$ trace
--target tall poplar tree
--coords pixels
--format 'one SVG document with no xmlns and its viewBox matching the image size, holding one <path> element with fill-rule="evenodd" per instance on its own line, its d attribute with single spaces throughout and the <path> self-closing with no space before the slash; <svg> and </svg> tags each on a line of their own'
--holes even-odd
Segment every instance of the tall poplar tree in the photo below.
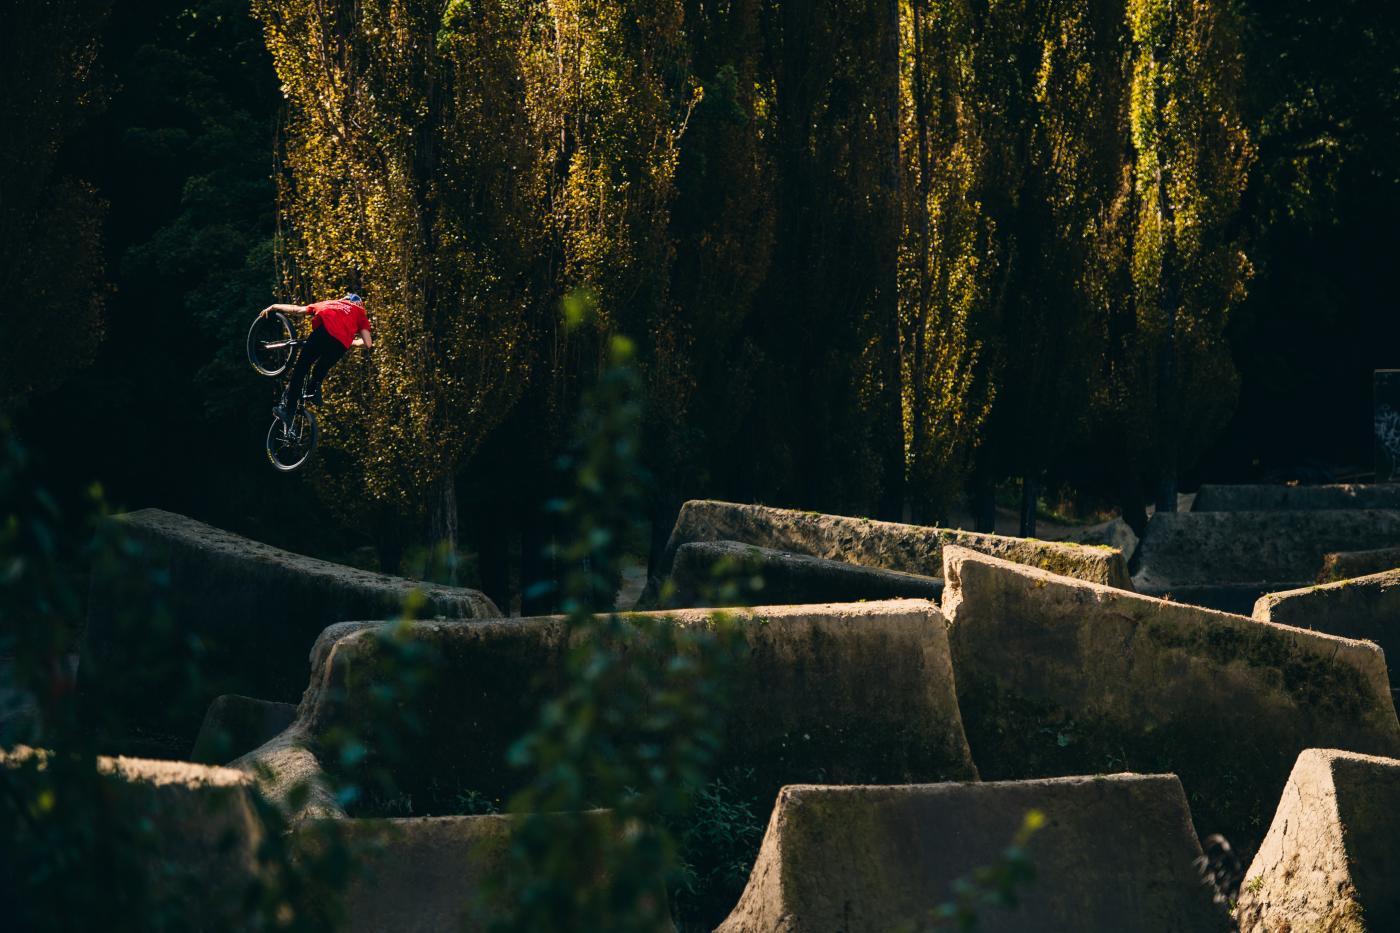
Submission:
<svg viewBox="0 0 1400 933">
<path fill-rule="evenodd" d="M 1230 314 L 1242 299 L 1251 270 L 1236 217 L 1255 152 L 1240 112 L 1241 58 L 1238 42 L 1239 25 L 1231 6 L 1221 0 L 1129 0 L 1126 8 L 1131 68 L 1130 155 L 1128 294 L 1120 294 L 1111 312 L 1128 320 L 1113 327 L 1122 335 L 1110 358 L 1118 408 L 1135 471 L 1154 482 L 1157 509 L 1174 511 L 1179 471 L 1193 464 L 1234 412 L 1239 382 L 1224 334 Z"/>
<path fill-rule="evenodd" d="M 1065 2 L 981 4 L 958 0 L 906 0 L 904 19 L 904 150 L 907 178 L 901 266 L 901 306 L 906 442 L 911 480 L 925 502 L 911 501 L 916 514 L 938 511 L 959 488 L 970 448 L 980 433 L 979 472 L 987 480 L 1010 474 L 1026 477 L 1023 528 L 1032 533 L 1037 481 L 1077 428 L 1097 355 L 1095 253 L 1120 170 L 1123 84 L 1118 74 L 1122 8 L 1110 0 L 1088 4 Z"/>
<path fill-rule="evenodd" d="M 322 428 L 328 446 L 350 455 L 339 466 L 327 455 L 331 497 L 344 505 L 368 497 L 391 524 L 400 513 L 426 514 L 429 540 L 456 545 L 455 471 L 516 399 L 525 375 L 526 322 L 532 283 L 520 271 L 531 264 L 543 236 L 537 225 L 547 192 L 538 181 L 548 147 L 528 114 L 520 80 L 519 36 L 530 23 L 528 8 L 505 2 L 442 4 L 425 0 L 362 1 L 257 0 L 254 4 L 287 99 L 281 203 L 287 286 L 303 301 L 355 290 L 365 295 L 378 338 L 372 359 L 343 362 L 333 374 Z"/>
</svg>

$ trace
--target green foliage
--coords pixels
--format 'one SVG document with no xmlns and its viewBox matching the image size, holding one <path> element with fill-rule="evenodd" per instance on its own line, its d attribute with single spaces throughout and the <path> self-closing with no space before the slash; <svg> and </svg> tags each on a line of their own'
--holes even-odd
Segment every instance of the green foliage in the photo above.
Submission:
<svg viewBox="0 0 1400 933">
<path fill-rule="evenodd" d="M 46 0 L 7 6 L 5 13 L 6 27 L 0 39 L 0 85 L 6 89 L 0 104 L 0 122 L 8 129 L 0 160 L 0 295 L 4 295 L 4 342 L 0 346 L 0 411 L 13 410 L 20 401 L 61 384 L 73 372 L 90 362 L 103 335 L 104 261 L 100 238 L 105 205 L 93 186 L 69 171 L 63 157 L 84 120 L 105 101 L 97 67 L 98 36 L 109 9 L 109 0 Z"/>
<path fill-rule="evenodd" d="M 381 837 L 346 839 L 331 821 L 291 826 L 282 810 L 252 790 L 250 823 L 242 823 L 235 795 L 202 791 L 210 806 L 198 819 L 217 825 L 226 818 L 230 828 L 192 860 L 188 841 L 162 821 L 161 802 L 149 788 L 117 778 L 98 753 L 111 728 L 104 719 L 109 697 L 86 672 L 95 659 L 85 658 L 83 691 L 75 681 L 76 652 L 83 626 L 83 574 L 128 573 L 137 543 L 121 534 L 119 524 L 101 520 L 100 490 L 94 489 L 77 519 L 67 516 L 41 483 L 34 462 L 5 425 L 0 462 L 0 837 L 0 884 L 10 920 L 20 930 L 255 930 L 325 931 L 345 925 L 340 895 L 362 859 L 382 843 Z M 372 674 L 376 678 L 370 715 L 358 732 L 336 731 L 324 749 L 341 767 L 332 769 L 331 788 L 341 802 L 391 789 L 392 754 L 418 725 L 411 707 L 435 669 L 426 647 L 407 638 L 403 622 L 379 633 L 384 645 Z M 118 619 L 132 690 L 152 665 L 186 664 L 185 679 L 193 685 L 201 678 L 197 654 L 193 661 L 141 654 L 142 632 L 165 619 L 160 596 L 169 581 L 158 571 L 151 580 L 132 581 L 132 599 Z M 303 786 L 290 790 L 289 809 L 298 810 L 311 789 Z M 250 865 L 239 860 L 237 843 L 257 840 Z M 378 754 L 371 764 L 362 751 L 372 746 Z"/>
<path fill-rule="evenodd" d="M 973 77 L 958 51 L 969 27 L 967 10 L 957 3 L 930 6 L 921 0 L 901 3 L 901 103 L 902 219 L 898 284 L 903 435 L 909 499 L 917 503 L 920 517 L 939 517 L 960 492 L 968 460 L 994 397 L 994 388 L 977 367 L 983 346 L 974 332 L 989 303 L 997 263 L 994 239 L 996 226 L 978 198 L 986 144 L 971 122 L 978 115 L 955 104 Z"/>
<path fill-rule="evenodd" d="M 936 515 L 958 490 L 972 449 L 986 479 L 1014 473 L 1035 479 L 1086 431 L 1091 397 L 1100 423 L 1112 423 L 1142 472 L 1175 476 L 1176 467 L 1193 463 L 1233 409 L 1235 381 L 1222 334 L 1249 274 L 1235 220 L 1252 152 L 1240 115 L 1239 26 L 1229 4 L 1176 2 L 980 4 L 910 0 L 902 4 L 902 147 L 906 181 L 900 280 L 905 449 L 913 502 Z"/>
<path fill-rule="evenodd" d="M 1109 329 L 1124 335 L 1110 350 L 1107 386 L 1140 470 L 1175 480 L 1177 469 L 1193 465 L 1233 413 L 1238 387 L 1237 375 L 1224 338 L 1231 311 L 1242 301 L 1251 271 L 1236 217 L 1255 152 L 1241 112 L 1242 61 L 1238 41 L 1240 26 L 1230 3 L 1182 3 L 1175 0 L 1130 0 L 1126 10 L 1130 42 L 1129 128 L 1131 193 L 1125 195 L 1126 209 L 1118 262 L 1126 266 L 1127 294 L 1111 294 Z"/>
<path fill-rule="evenodd" d="M 1031 839 L 1045 824 L 1046 818 L 1040 810 L 1030 810 L 1005 850 L 992 864 L 977 868 L 970 876 L 954 881 L 951 900 L 939 905 L 931 914 L 927 929 L 954 928 L 965 933 L 978 929 L 978 913 L 990 907 L 1013 908 L 1019 904 L 1017 889 L 1035 878 L 1034 869 L 1027 850 Z"/>
<path fill-rule="evenodd" d="M 124 101 L 129 109 L 121 140 L 125 155 L 180 178 L 177 204 L 156 230 L 127 248 L 120 267 L 124 287 L 135 295 L 158 302 L 163 307 L 142 309 L 146 316 L 166 308 L 189 317 L 214 344 L 212 354 L 197 360 L 199 396 L 206 416 L 233 423 L 245 422 L 252 409 L 259 427 L 265 425 L 266 385 L 249 378 L 243 339 L 252 313 L 269 302 L 274 287 L 273 186 L 270 171 L 278 97 L 268 57 L 245 0 L 198 0 L 187 5 L 167 4 L 147 42 L 137 49 L 125 73 Z"/>
<path fill-rule="evenodd" d="M 511 748 L 511 761 L 533 777 L 509 808 L 520 817 L 495 895 L 504 915 L 498 930 L 658 930 L 670 923 L 665 891 L 678 868 L 677 845 L 665 826 L 683 816 L 713 763 L 721 743 L 716 724 L 723 721 L 726 677 L 737 657 L 737 633 L 722 617 L 700 626 L 678 625 L 670 621 L 594 614 L 610 603 L 620 549 L 643 492 L 637 445 L 641 411 L 629 340 L 613 337 L 606 369 L 586 398 L 572 470 L 576 481 L 572 498 L 555 506 L 571 532 L 560 555 L 570 568 L 563 593 L 570 631 L 563 692 L 544 705 L 537 728 Z"/>
<path fill-rule="evenodd" d="M 715 777 L 699 790 L 689 814 L 671 829 L 676 837 L 681 868 L 672 890 L 673 912 L 681 917 L 722 918 L 737 902 L 749 878 L 764 832 L 763 813 L 770 804 L 747 795 L 740 789 L 753 779 L 750 768 L 746 773 Z"/>
<path fill-rule="evenodd" d="M 378 340 L 372 361 L 337 367 L 328 391 L 323 441 L 351 458 L 322 485 L 335 503 L 347 504 L 365 496 L 388 513 L 421 511 L 431 498 L 444 499 L 458 464 L 500 420 L 519 391 L 523 371 L 525 323 L 533 301 L 527 270 L 538 254 L 544 189 L 536 170 L 547 157 L 547 143 L 525 109 L 525 76 L 515 37 L 535 34 L 526 8 L 507 3 L 442 5 L 414 0 L 377 3 L 263 2 L 253 3 L 288 103 L 279 182 L 285 291 L 304 302 L 354 289 L 366 297 Z"/>
</svg>

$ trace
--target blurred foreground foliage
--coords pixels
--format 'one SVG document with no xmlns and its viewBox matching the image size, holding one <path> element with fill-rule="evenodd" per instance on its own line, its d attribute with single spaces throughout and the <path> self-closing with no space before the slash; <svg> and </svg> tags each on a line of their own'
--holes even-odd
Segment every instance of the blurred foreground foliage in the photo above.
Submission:
<svg viewBox="0 0 1400 933">
<path fill-rule="evenodd" d="M 599 384 L 587 396 L 570 459 L 563 463 L 574 493 L 554 506 L 572 536 L 556 558 L 570 570 L 563 591 L 571 636 L 565 690 L 542 708 L 538 726 L 510 750 L 526 784 L 509 806 L 519 821 L 491 911 L 501 930 L 657 930 L 672 922 L 668 888 L 704 900 L 719 886 L 737 894 L 760 831 L 750 807 L 728 800 L 710 772 L 722 744 L 729 675 L 745 650 L 735 623 L 721 616 L 691 626 L 608 613 L 623 551 L 647 484 L 638 456 L 640 390 L 629 341 L 614 336 Z M 119 573 L 136 542 L 121 536 L 119 523 L 103 521 L 98 489 L 87 513 L 71 523 L 60 513 L 19 442 L 8 431 L 0 478 L 4 521 L 0 552 L 3 581 L 3 697 L 0 829 L 9 841 L 1 858 L 17 930 L 134 929 L 331 930 L 346 923 L 340 895 L 373 849 L 392 840 L 392 831 L 351 842 L 330 820 L 290 825 L 279 807 L 252 790 L 254 862 L 211 877 L 210 864 L 188 859 L 162 816 L 98 766 L 103 699 L 74 677 L 83 626 L 82 572 Z M 337 803 L 349 807 L 362 798 L 396 800 L 396 749 L 408 747 L 423 728 L 415 709 L 438 674 L 437 657 L 413 634 L 411 600 L 400 622 L 379 628 L 371 707 L 353 728 L 338 727 L 317 750 Z M 130 581 L 143 600 L 132 600 L 120 622 L 130 689 L 139 689 L 144 663 L 138 647 L 153 627 L 172 624 L 158 602 L 165 579 Z M 210 821 L 237 814 L 235 797 L 214 794 Z M 235 859 L 240 841 L 230 830 L 213 854 Z M 294 812 L 311 788 L 301 785 L 284 802 Z M 186 678 L 199 679 L 197 650 Z M 481 803 L 464 794 L 464 808 L 479 809 Z"/>
<path fill-rule="evenodd" d="M 251 786 L 246 800 L 231 790 L 202 790 L 197 801 L 180 811 L 202 809 L 194 827 L 172 820 L 169 800 L 154 787 L 122 778 L 122 762 L 98 757 L 103 736 L 126 723 L 107 723 L 104 684 L 121 682 L 139 691 L 142 671 L 169 661 L 138 649 L 154 628 L 172 624 L 159 596 L 170 582 L 159 571 L 146 580 L 125 579 L 133 598 L 119 615 L 125 678 L 78 678 L 87 574 L 129 574 L 138 544 L 104 517 L 100 488 L 89 490 L 89 506 L 77 515 L 64 514 L 42 482 L 42 472 L 7 425 L 2 425 L 4 449 L 0 453 L 0 838 L 0 894 L 6 903 L 6 928 L 19 931 L 140 930 L 333 930 L 345 924 L 339 897 L 362 857 L 381 842 L 372 836 L 351 844 L 324 822 L 291 827 L 280 809 Z M 331 749 L 353 759 L 353 747 L 413 728 L 393 702 L 361 725 L 365 735 L 336 737 Z M 398 696 L 425 676 L 423 663 L 407 648 L 384 678 L 387 692 Z M 332 783 L 338 798 L 353 798 L 380 775 L 358 774 Z M 195 660 L 183 672 L 187 684 L 196 685 L 201 672 Z M 209 826 L 217 833 L 201 851 L 199 829 Z M 402 627 L 392 625 L 380 637 L 402 642 Z M 175 694 L 164 699 L 177 704 L 187 699 Z M 83 657 L 84 669 L 102 661 Z"/>
</svg>

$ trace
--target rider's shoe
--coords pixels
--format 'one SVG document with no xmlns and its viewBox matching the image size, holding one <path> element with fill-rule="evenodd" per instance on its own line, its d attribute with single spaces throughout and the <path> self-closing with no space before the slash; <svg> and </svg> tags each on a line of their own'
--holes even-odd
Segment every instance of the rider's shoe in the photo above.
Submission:
<svg viewBox="0 0 1400 933">
<path fill-rule="evenodd" d="M 322 406 L 322 391 L 320 386 L 317 385 L 312 387 L 305 397 L 311 404 L 318 406 Z"/>
</svg>

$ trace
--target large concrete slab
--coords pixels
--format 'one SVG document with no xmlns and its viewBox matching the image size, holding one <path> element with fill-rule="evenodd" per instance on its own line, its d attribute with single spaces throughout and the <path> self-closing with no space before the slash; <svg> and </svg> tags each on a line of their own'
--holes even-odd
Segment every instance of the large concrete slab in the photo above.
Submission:
<svg viewBox="0 0 1400 933">
<path fill-rule="evenodd" d="M 1201 486 L 1192 506 L 1194 512 L 1331 510 L 1374 509 L 1400 510 L 1400 484 L 1343 484 L 1300 486 L 1265 484 L 1224 485 L 1206 484 Z"/>
<path fill-rule="evenodd" d="M 942 574 L 942 552 L 944 545 L 956 545 L 1071 576 L 1113 586 L 1131 587 L 1122 553 L 1113 548 L 1044 541 L 761 506 L 706 500 L 692 500 L 683 505 L 659 566 L 660 575 L 670 574 L 676 553 L 686 543 L 706 541 L 732 541 L 775 550 L 876 568 L 934 577 Z"/>
<path fill-rule="evenodd" d="M 889 782 L 976 778 L 960 720 L 945 626 L 936 606 L 922 599 L 857 604 L 766 607 L 735 611 L 747 652 L 732 681 L 722 767 L 751 773 L 752 792 L 770 800 L 782 784 L 804 781 Z M 432 646 L 441 663 L 430 689 L 415 708 L 427 737 L 405 749 L 395 778 L 420 813 L 453 812 L 439 808 L 441 796 L 469 790 L 493 799 L 507 799 L 520 777 L 506 762 L 507 748 L 534 725 L 542 700 L 559 692 L 569 631 L 562 618 L 550 617 L 473 623 L 417 622 L 411 635 Z M 314 648 L 312 680 L 291 728 L 237 763 L 242 768 L 264 763 L 278 773 L 269 790 L 277 797 L 299 780 L 318 778 L 318 740 L 340 724 L 354 726 L 375 706 L 372 670 L 385 648 L 376 626 L 346 624 L 327 632 Z M 710 614 L 697 609 L 644 614 L 671 625 L 706 625 Z M 314 793 L 304 815 L 335 815 L 340 811 L 327 793 Z"/>
<path fill-rule="evenodd" d="M 94 762 L 101 777 L 102 800 L 74 802 L 60 798 L 56 805 L 98 807 L 113 814 L 125 828 L 127 834 L 113 838 L 113 852 L 138 863 L 139 872 L 154 899 L 179 898 L 185 903 L 191 891 L 200 891 L 200 917 L 181 918 L 189 929 L 235 929 L 246 916 L 246 892 L 258 869 L 258 850 L 265 836 L 253 802 L 253 780 L 248 774 L 232 769 L 181 762 L 102 756 Z M 0 771 L 44 766 L 47 752 L 22 747 L 0 752 Z M 111 865 L 91 865 L 92 872 L 110 871 Z M 20 846 L 36 844 L 33 837 L 19 841 Z M 11 845 L 16 841 L 6 837 L 0 844 Z M 138 830 L 143 824 L 152 830 L 148 834 Z M 4 776 L 6 784 L 18 776 Z"/>
<path fill-rule="evenodd" d="M 1303 751 L 1293 769 L 1266 838 L 1246 873 L 1236 912 L 1242 933 L 1370 933 L 1400 930 L 1400 788 L 1400 761 L 1327 749 Z"/>
<path fill-rule="evenodd" d="M 1253 618 L 1355 639 L 1363 639 L 1376 643 L 1392 662 L 1400 662 L 1400 569 L 1383 572 L 1349 580 L 1268 594 L 1258 600 L 1253 609 Z M 1391 681 L 1394 686 L 1400 674 L 1399 670 L 1392 672 Z"/>
<path fill-rule="evenodd" d="M 511 896 L 499 886 L 520 880 L 506 877 L 511 836 L 521 818 L 505 814 L 372 820 L 356 819 L 302 823 L 297 832 L 331 832 L 357 856 L 356 870 L 343 895 L 348 933 L 439 933 L 445 931 L 480 933 L 500 928 L 503 899 Z M 616 832 L 615 821 L 607 810 L 542 818 L 597 821 L 605 832 Z M 658 933 L 675 933 L 668 919 Z M 658 890 L 657 897 L 665 899 L 666 891 Z"/>
<path fill-rule="evenodd" d="M 488 887 L 504 867 L 514 818 L 501 815 L 487 815 L 377 820 L 338 820 L 334 829 L 353 851 L 365 853 L 343 896 L 350 933 L 432 933 L 449 930 L 488 930 L 494 917 L 487 896 Z"/>
<path fill-rule="evenodd" d="M 1215 607 L 1253 604 L 1247 591 L 1254 590 L 1252 596 L 1307 585 L 1315 579 L 1324 555 L 1332 551 L 1366 549 L 1400 545 L 1400 511 L 1376 510 L 1285 511 L 1155 513 L 1133 558 L 1135 590 L 1150 595 L 1179 595 L 1187 592 Z M 1220 588 L 1222 600 L 1212 600 L 1210 587 Z"/>
<path fill-rule="evenodd" d="M 681 607 L 746 605 L 756 601 L 793 604 L 912 598 L 938 599 L 943 589 L 942 578 L 882 569 L 769 549 L 736 542 L 690 542 L 677 549 L 670 576 L 674 589 L 668 604 Z M 752 589 L 753 581 L 761 581 L 760 589 Z"/>
<path fill-rule="evenodd" d="M 1400 569 L 1400 547 L 1355 551 L 1332 552 L 1324 555 L 1321 569 L 1316 580 L 1320 583 L 1327 583 L 1356 578 L 1395 569 Z"/>
<path fill-rule="evenodd" d="M 216 697 L 207 711 L 190 754 L 191 761 L 210 764 L 223 764 L 263 744 L 286 729 L 296 717 L 295 704 L 273 702 L 231 694 Z"/>
<path fill-rule="evenodd" d="M 1161 600 L 1051 574 L 962 549 L 946 550 L 944 608 L 949 624 L 960 705 L 973 754 L 984 779 L 1027 778 L 1128 769 L 1179 774 L 1201 833 L 1223 832 L 1245 852 L 1258 842 L 1296 756 L 1306 747 L 1331 746 L 1387 755 L 1400 751 L 1400 734 L 1381 651 L 1372 644 Z"/>
<path fill-rule="evenodd" d="M 791 786 L 781 791 L 747 887 L 736 909 L 719 929 L 720 933 L 879 933 L 921 928 L 936 905 L 952 900 L 954 882 L 995 861 L 1033 808 L 1047 818 L 1027 848 L 1036 878 L 1018 890 L 1019 908 L 979 907 L 976 928 L 984 933 L 1201 933 L 1225 930 L 1226 921 L 1191 867 L 1200 852 L 1180 783 L 1171 775 L 1117 775 L 979 784 L 948 784 L 883 787 Z"/>
<path fill-rule="evenodd" d="M 94 574 L 83 665 L 84 678 L 101 677 L 126 719 L 133 725 L 169 731 L 183 740 L 186 751 L 210 702 L 220 694 L 235 693 L 279 701 L 295 701 L 306 684 L 306 653 L 322 629 L 338 621 L 398 616 L 412 595 L 419 616 L 457 618 L 499 617 L 500 611 L 479 591 L 434 585 L 365 571 L 292 553 L 169 512 L 147 509 L 116 517 L 128 545 L 119 571 Z M 185 679 L 196 658 L 190 646 L 197 641 L 200 681 L 192 687 Z M 157 605 L 164 607 L 166 624 L 157 624 L 150 611 Z"/>
</svg>

